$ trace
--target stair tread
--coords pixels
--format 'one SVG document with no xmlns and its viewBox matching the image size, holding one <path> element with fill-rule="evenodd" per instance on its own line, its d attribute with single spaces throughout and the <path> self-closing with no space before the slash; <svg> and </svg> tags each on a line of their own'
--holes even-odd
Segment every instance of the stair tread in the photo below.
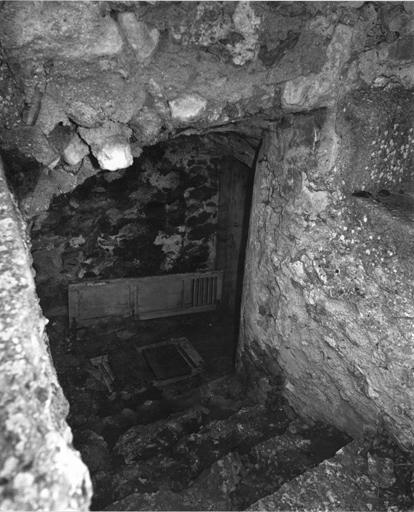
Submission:
<svg viewBox="0 0 414 512">
<path fill-rule="evenodd" d="M 299 510 L 378 510 L 378 488 L 367 473 L 367 459 L 362 455 L 363 445 L 361 441 L 354 441 L 338 451 L 335 456 L 325 460 L 316 467 L 308 470 L 299 476 L 286 483 L 276 492 L 258 500 L 246 509 L 254 511 Z"/>
</svg>

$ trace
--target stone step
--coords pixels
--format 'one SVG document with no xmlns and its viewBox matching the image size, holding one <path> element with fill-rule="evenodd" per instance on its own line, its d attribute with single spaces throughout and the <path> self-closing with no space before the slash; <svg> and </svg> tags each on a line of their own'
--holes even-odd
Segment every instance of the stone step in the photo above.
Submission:
<svg viewBox="0 0 414 512">
<path fill-rule="evenodd" d="M 169 443 L 159 443 L 156 455 L 149 458 L 142 452 L 141 461 L 132 456 L 129 465 L 119 459 L 117 467 L 106 468 L 108 451 L 104 450 L 104 469 L 92 474 L 95 494 L 91 510 L 322 510 L 405 510 L 411 502 L 412 461 L 385 437 L 362 441 L 350 441 L 349 437 L 326 425 L 305 423 L 298 418 L 291 422 L 278 411 L 261 406 L 246 406 L 225 420 L 211 421 Z M 200 409 L 195 408 L 170 417 L 169 423 L 173 433 L 178 431 L 179 418 L 185 422 L 204 415 Z M 93 450 L 88 443 L 89 457 L 95 457 L 96 451 L 102 448 L 102 438 L 85 429 L 83 442 L 93 443 Z M 147 440 L 155 439 L 162 430 L 155 429 Z M 137 443 L 137 454 L 143 445 L 141 438 Z M 153 425 L 146 425 L 149 434 Z"/>
<path fill-rule="evenodd" d="M 271 410 L 262 405 L 244 407 L 226 419 L 209 421 L 203 427 L 202 422 L 206 420 L 207 410 L 200 406 L 172 415 L 168 419 L 145 425 L 135 425 L 121 435 L 114 447 L 112 454 L 118 465 L 109 470 L 98 471 L 92 475 L 95 491 L 93 507 L 100 508 L 112 501 L 118 500 L 134 492 L 152 493 L 162 486 L 176 492 L 182 491 L 195 483 L 201 473 L 231 452 L 248 453 L 253 446 L 285 431 L 290 421 L 282 407 L 278 410 Z M 188 432 L 192 427 L 193 433 Z"/>
<path fill-rule="evenodd" d="M 254 511 L 297 510 L 321 510 L 328 511 L 351 510 L 370 511 L 387 510 L 380 498 L 381 490 L 391 487 L 395 481 L 394 469 L 392 459 L 373 456 L 368 453 L 366 442 L 357 440 L 340 449 L 333 457 L 324 461 L 316 467 L 307 471 L 283 485 L 275 492 L 258 500 L 246 509 Z M 398 510 L 392 507 L 388 510 Z"/>
<path fill-rule="evenodd" d="M 290 421 L 282 407 L 277 410 L 270 410 L 264 404 L 242 408 L 226 420 L 217 420 L 209 423 L 199 431 L 181 439 L 173 448 L 171 455 L 174 459 L 189 468 L 195 476 L 211 464 L 231 451 L 237 451 L 241 453 L 246 453 L 257 443 L 284 432 L 288 426 Z"/>
<path fill-rule="evenodd" d="M 284 483 L 303 473 L 310 468 L 316 466 L 325 459 L 334 455 L 337 450 L 351 441 L 349 437 L 328 426 L 318 423 L 309 425 L 298 418 L 290 424 L 284 434 L 269 439 L 254 446 L 249 453 L 242 456 L 242 461 L 244 472 L 240 483 L 236 489 L 234 505 L 239 510 L 245 509 L 248 505 L 280 488 Z"/>
<path fill-rule="evenodd" d="M 330 447 L 325 453 L 334 454 L 337 447 L 346 442 L 344 438 L 319 425 L 313 428 L 299 421 L 293 422 L 286 433 L 274 436 L 247 447 L 249 432 L 247 426 L 254 415 L 258 422 L 262 422 L 260 407 L 253 407 L 234 415 L 231 420 L 237 418 L 242 421 L 238 424 L 246 436 L 243 444 L 237 444 L 238 431 L 233 421 L 212 422 L 216 425 L 208 425 L 199 433 L 205 444 L 208 440 L 206 436 L 210 435 L 213 442 L 218 439 L 217 432 L 226 437 L 226 432 L 233 431 L 234 438 L 229 440 L 234 443 L 232 451 L 216 460 L 206 468 L 183 489 L 174 488 L 172 481 L 164 480 L 160 489 L 153 490 L 128 486 L 125 481 L 118 481 L 118 489 L 122 489 L 124 496 L 105 508 L 105 510 L 188 510 L 241 510 L 260 497 L 278 489 L 286 481 L 302 473 L 319 462 L 321 456 L 318 452 L 318 439 L 314 436 L 316 429 Z M 159 460 L 152 466 L 160 468 L 164 463 L 166 474 L 179 474 L 179 468 L 173 458 Z M 149 479 L 143 476 L 144 466 L 134 468 L 127 477 L 125 473 L 123 478 L 148 483 Z M 184 468 L 200 469 L 198 464 L 187 466 L 185 462 Z M 159 484 L 163 480 L 159 473 L 154 480 Z M 193 434 L 182 440 L 188 441 L 195 438 Z M 115 492 L 114 496 L 120 496 L 120 492 Z M 149 469 L 149 460 L 145 469 Z M 250 442 L 253 439 L 250 431 Z M 191 475 L 191 469 L 186 476 Z M 208 464 L 209 459 L 203 461 Z"/>
<path fill-rule="evenodd" d="M 195 511 L 210 510 L 224 511 L 231 510 L 231 497 L 240 478 L 241 461 L 237 454 L 230 453 L 213 463 L 211 467 L 202 472 L 196 482 L 191 486 L 183 491 L 177 492 L 164 488 L 152 493 L 142 493 L 138 492 L 132 493 L 124 498 L 107 506 L 104 510 L 118 511 L 127 510 L 135 511 L 144 510 L 191 510 Z"/>
<path fill-rule="evenodd" d="M 200 406 L 194 406 L 186 411 L 173 414 L 167 418 L 147 425 L 135 425 L 120 436 L 114 447 L 112 452 L 115 456 L 119 455 L 123 457 L 126 464 L 131 464 L 136 461 L 143 460 L 150 458 L 161 452 L 167 451 L 175 445 L 181 437 L 199 428 L 203 421 L 203 417 L 208 415 L 209 411 L 207 408 Z"/>
<path fill-rule="evenodd" d="M 343 447 L 333 456 L 323 461 L 315 467 L 306 470 L 307 465 L 314 465 L 311 455 L 312 437 L 305 439 L 301 434 L 289 432 L 265 441 L 253 447 L 247 455 L 256 460 L 261 459 L 260 469 L 267 471 L 262 480 L 280 487 L 277 491 L 259 499 L 247 508 L 243 507 L 240 497 L 240 489 L 250 478 L 260 487 L 260 480 L 252 477 L 252 468 L 246 462 L 245 456 L 232 452 L 223 457 L 204 470 L 192 485 L 178 493 L 165 487 L 152 492 L 134 492 L 107 506 L 105 510 L 244 510 L 269 511 L 279 510 L 288 511 L 335 511 L 354 510 L 379 511 L 408 509 L 408 500 L 402 508 L 384 500 L 384 492 L 391 494 L 396 482 L 396 474 L 393 460 L 373 453 L 367 440 L 356 440 Z M 287 477 L 286 470 L 291 472 L 300 471 L 300 475 L 281 485 L 280 476 Z M 273 466 L 275 472 L 269 470 L 269 465 Z"/>
</svg>

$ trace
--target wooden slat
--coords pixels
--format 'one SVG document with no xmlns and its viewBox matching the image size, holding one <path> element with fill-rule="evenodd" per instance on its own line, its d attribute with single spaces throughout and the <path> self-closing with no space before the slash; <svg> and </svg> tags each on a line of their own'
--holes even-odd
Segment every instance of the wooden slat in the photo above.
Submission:
<svg viewBox="0 0 414 512">
<path fill-rule="evenodd" d="M 105 317 L 116 316 L 129 316 L 130 308 L 130 290 L 128 285 L 114 283 L 116 284 L 107 284 L 105 288 L 95 287 L 85 288 L 79 292 L 79 319 L 85 319 Z"/>
<path fill-rule="evenodd" d="M 141 313 L 145 313 L 151 311 L 167 311 L 177 309 L 183 307 L 184 287 L 184 280 L 173 278 L 168 280 L 144 281 L 137 283 L 138 295 L 138 311 Z"/>
<path fill-rule="evenodd" d="M 114 316 L 130 317 L 134 315 L 141 319 L 157 318 L 203 311 L 214 310 L 221 297 L 222 271 L 205 272 L 136 278 L 126 278 L 103 281 L 70 284 L 68 289 L 69 311 L 70 324 L 74 321 L 79 324 L 88 325 L 99 319 Z"/>
<path fill-rule="evenodd" d="M 79 294 L 78 290 L 73 290 L 72 293 L 69 287 L 68 300 L 68 308 L 69 326 L 72 326 L 73 323 L 78 321 L 79 313 Z"/>
<path fill-rule="evenodd" d="M 217 309 L 217 304 L 212 304 L 214 305 L 209 305 L 194 307 L 183 309 L 172 310 L 166 311 L 155 311 L 144 313 L 139 312 L 138 317 L 141 320 L 147 320 L 157 318 L 162 318 L 172 316 L 188 315 L 189 314 L 208 311 L 213 311 Z"/>
</svg>

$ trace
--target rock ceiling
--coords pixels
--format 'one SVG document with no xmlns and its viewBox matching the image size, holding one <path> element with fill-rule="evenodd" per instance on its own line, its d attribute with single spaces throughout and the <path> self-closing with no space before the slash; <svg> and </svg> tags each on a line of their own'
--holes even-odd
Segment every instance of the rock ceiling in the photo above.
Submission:
<svg viewBox="0 0 414 512">
<path fill-rule="evenodd" d="M 411 85 L 413 75 L 405 68 L 413 35 L 411 3 L 323 2 L 36 2 L 2 2 L 0 26 L 1 67 L 0 90 L 0 144 L 3 150 L 14 150 L 52 170 L 59 168 L 76 175 L 82 165 L 91 167 L 89 159 L 92 154 L 102 168 L 113 170 L 129 166 L 145 146 L 183 134 L 213 134 L 208 144 L 224 148 L 223 135 L 230 133 L 244 138 L 241 159 L 249 162 L 269 122 L 291 113 L 335 106 L 338 96 L 355 86 L 388 86 L 391 80 L 404 85 Z M 229 144 L 237 156 L 239 143 Z"/>
</svg>

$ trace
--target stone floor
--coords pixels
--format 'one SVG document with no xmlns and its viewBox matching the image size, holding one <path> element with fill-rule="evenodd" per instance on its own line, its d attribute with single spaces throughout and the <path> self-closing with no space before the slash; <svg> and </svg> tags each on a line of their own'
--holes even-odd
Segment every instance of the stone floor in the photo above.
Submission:
<svg viewBox="0 0 414 512">
<path fill-rule="evenodd" d="M 265 404 L 255 404 L 247 399 L 242 386 L 233 373 L 234 356 L 237 344 L 237 321 L 221 313 L 205 313 L 142 322 L 120 319 L 88 328 L 67 329 L 65 317 L 52 318 L 48 327 L 51 351 L 61 384 L 70 403 L 69 423 L 74 433 L 74 444 L 89 468 L 94 486 L 93 510 L 374 510 L 388 511 L 408 510 L 411 505 L 411 482 L 413 462 L 408 455 L 401 452 L 384 434 L 373 439 L 354 440 L 324 424 L 303 422 L 280 396 L 271 395 Z M 167 386 L 156 387 L 132 371 L 115 372 L 114 388 L 110 391 L 89 362 L 92 357 L 108 355 L 115 366 L 125 369 L 135 347 L 185 336 L 205 360 L 205 372 Z"/>
</svg>

